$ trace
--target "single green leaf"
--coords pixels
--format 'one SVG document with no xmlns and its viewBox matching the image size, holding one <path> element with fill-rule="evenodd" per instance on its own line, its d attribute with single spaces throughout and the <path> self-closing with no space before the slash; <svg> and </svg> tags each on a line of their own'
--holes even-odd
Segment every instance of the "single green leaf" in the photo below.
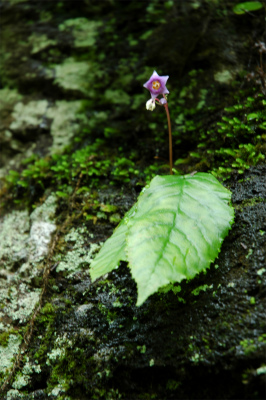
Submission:
<svg viewBox="0 0 266 400">
<path fill-rule="evenodd" d="M 256 113 L 251 113 L 247 115 L 247 120 L 252 120 L 256 118 L 258 118 L 258 114 Z"/>
<path fill-rule="evenodd" d="M 218 255 L 222 241 L 228 233 L 234 216 L 233 208 L 228 205 L 231 197 L 230 191 L 224 188 L 211 174 L 199 173 L 193 176 L 189 175 L 183 176 L 157 176 L 151 182 L 150 186 L 140 195 L 135 211 L 134 217 L 128 220 L 128 230 L 126 251 L 132 275 L 138 286 L 138 296 L 137 305 L 141 305 L 149 296 L 157 291 L 160 287 L 172 282 L 179 282 L 184 279 L 190 279 L 200 272 L 206 270 Z"/>
<path fill-rule="evenodd" d="M 239 15 L 243 14 L 246 12 L 255 11 L 261 9 L 263 6 L 261 2 L 259 1 L 249 1 L 251 2 L 246 2 L 240 3 L 233 7 L 233 12 Z"/>
<path fill-rule="evenodd" d="M 141 305 L 147 298 L 161 287 L 170 283 L 192 278 L 197 274 L 209 267 L 211 262 L 217 257 L 223 240 L 227 234 L 233 221 L 234 213 L 233 208 L 228 205 L 232 194 L 226 189 L 210 174 L 199 173 L 195 175 L 155 177 L 148 186 L 144 188 L 136 204 L 130 209 L 113 234 L 105 243 L 97 256 L 90 265 L 92 281 L 116 268 L 119 264 L 120 260 L 129 261 L 129 266 L 138 288 L 138 298 L 137 305 Z"/>
</svg>

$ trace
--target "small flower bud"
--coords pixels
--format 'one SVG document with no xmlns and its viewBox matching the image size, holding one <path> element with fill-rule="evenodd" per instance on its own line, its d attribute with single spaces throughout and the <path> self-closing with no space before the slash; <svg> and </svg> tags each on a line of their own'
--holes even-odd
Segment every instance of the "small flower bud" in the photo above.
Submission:
<svg viewBox="0 0 266 400">
<path fill-rule="evenodd" d="M 160 101 L 161 104 L 163 105 L 167 103 L 167 100 L 165 98 L 161 98 Z"/>
<path fill-rule="evenodd" d="M 150 99 L 150 100 L 146 102 L 146 109 L 150 111 L 153 111 L 154 110 L 156 106 L 155 103 L 155 99 Z"/>
</svg>

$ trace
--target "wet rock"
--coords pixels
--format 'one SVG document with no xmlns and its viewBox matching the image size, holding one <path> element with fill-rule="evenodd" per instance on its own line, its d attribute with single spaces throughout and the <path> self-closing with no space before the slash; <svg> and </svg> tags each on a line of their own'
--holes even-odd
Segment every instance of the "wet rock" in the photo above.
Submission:
<svg viewBox="0 0 266 400">
<path fill-rule="evenodd" d="M 244 203 L 256 186 L 262 198 L 266 198 L 266 188 L 263 184 L 265 165 L 249 169 L 239 180 L 229 182 L 232 190 L 234 205 L 242 207 L 236 210 L 236 221 L 224 242 L 221 253 L 207 274 L 202 274 L 189 282 L 182 282 L 181 290 L 155 293 L 140 308 L 136 307 L 136 286 L 125 263 L 92 285 L 86 274 L 86 270 L 79 276 L 75 274 L 76 285 L 65 285 L 65 290 L 55 296 L 55 323 L 56 339 L 42 362 L 48 364 L 53 372 L 57 370 L 57 379 L 53 373 L 53 382 L 48 378 L 50 397 L 65 396 L 76 397 L 80 386 L 88 397 L 101 397 L 99 393 L 104 393 L 105 398 L 116 396 L 133 400 L 143 393 L 158 399 L 200 398 L 204 399 L 225 398 L 262 399 L 264 390 L 263 369 L 266 344 L 265 329 L 265 290 L 266 276 L 265 261 L 266 241 L 265 226 L 266 205 L 265 200 L 251 205 Z M 67 242 L 75 246 L 78 242 L 77 232 L 72 231 Z M 68 389 L 61 384 L 63 377 L 68 381 Z M 38 342 L 36 337 L 32 346 L 33 350 Z M 59 272 L 56 280 L 61 281 Z M 225 378 L 229 385 L 224 385 Z"/>
<path fill-rule="evenodd" d="M 265 258 L 265 166 L 258 166 L 226 182 L 233 192 L 233 203 L 236 209 L 235 223 L 223 245 L 220 255 L 206 275 L 202 274 L 172 291 L 163 290 L 155 294 L 140 308 L 136 307 L 136 286 L 125 263 L 93 284 L 90 279 L 89 266 L 93 254 L 110 234 L 111 225 L 102 212 L 94 226 L 87 219 L 84 227 L 75 213 L 83 199 L 81 194 L 73 211 L 63 201 L 55 214 L 55 197 L 50 197 L 30 215 L 25 211 L 14 211 L 1 219 L 0 282 L 0 357 L 3 362 L 0 377 L 3 382 L 11 368 L 26 328 L 33 328 L 33 336 L 3 396 L 7 399 L 84 399 L 123 399 L 152 398 L 160 400 L 192 398 L 213 399 L 229 398 L 258 399 L 263 398 L 265 370 L 265 281 L 266 277 Z M 38 7 L 25 0 L 7 0 L 3 5 L 3 67 L 1 85 L 17 89 L 0 89 L 2 97 L 0 143 L 6 147 L 2 155 L 0 177 L 11 168 L 21 171 L 21 160 L 33 154 L 40 156 L 59 153 L 68 145 L 70 153 L 77 146 L 82 147 L 98 138 L 109 137 L 113 146 L 120 146 L 119 151 L 132 147 L 148 166 L 152 161 L 154 149 L 161 146 L 162 138 L 157 134 L 155 146 L 151 137 L 143 146 L 143 137 L 157 130 L 158 126 L 139 110 L 145 109 L 146 98 L 142 93 L 142 84 L 158 62 L 162 72 L 173 76 L 171 93 L 188 78 L 192 85 L 183 83 L 188 96 L 179 96 L 177 109 L 185 110 L 192 122 L 195 109 L 182 107 L 183 102 L 194 100 L 193 84 L 203 95 L 199 106 L 201 110 L 208 95 L 204 80 L 215 84 L 211 88 L 222 101 L 210 105 L 204 131 L 213 123 L 226 102 L 235 101 L 224 97 L 224 92 L 230 89 L 241 65 L 247 66 L 254 37 L 258 38 L 263 30 L 263 15 L 234 16 L 231 3 L 216 2 L 164 2 L 151 1 L 144 8 L 137 2 L 78 2 L 47 2 Z M 43 266 L 55 228 L 55 216 L 62 222 L 69 211 L 69 224 L 67 234 L 60 237 L 47 287 L 41 286 Z M 123 195 L 123 174 L 118 186 L 122 193 L 114 202 L 124 211 L 132 205 L 136 195 Z M 45 293 L 41 309 L 34 321 L 30 318 L 39 300 L 42 288 Z M 120 210 L 109 218 L 113 224 L 120 220 Z M 186 146 L 197 143 L 188 131 Z M 107 177 L 106 193 L 115 192 Z M 132 182 L 132 193 L 140 179 L 137 175 Z M 183 152 L 181 138 L 175 135 L 181 146 L 177 151 Z M 199 79 L 193 72 L 203 68 Z M 159 49 L 165 56 L 161 62 L 158 57 Z M 190 81 L 187 72 L 194 74 Z M 101 193 L 99 201 L 105 203 Z"/>
</svg>

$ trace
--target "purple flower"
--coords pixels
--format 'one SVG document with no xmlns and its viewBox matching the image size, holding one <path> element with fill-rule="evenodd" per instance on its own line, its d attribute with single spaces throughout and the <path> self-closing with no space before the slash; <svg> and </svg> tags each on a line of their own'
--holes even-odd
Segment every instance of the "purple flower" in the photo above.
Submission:
<svg viewBox="0 0 266 400">
<path fill-rule="evenodd" d="M 166 83 L 169 77 L 170 76 L 159 76 L 156 71 L 154 71 L 150 78 L 143 86 L 150 91 L 150 92 L 152 99 L 155 99 L 158 95 L 162 95 L 170 93 L 169 92 L 166 87 Z"/>
</svg>

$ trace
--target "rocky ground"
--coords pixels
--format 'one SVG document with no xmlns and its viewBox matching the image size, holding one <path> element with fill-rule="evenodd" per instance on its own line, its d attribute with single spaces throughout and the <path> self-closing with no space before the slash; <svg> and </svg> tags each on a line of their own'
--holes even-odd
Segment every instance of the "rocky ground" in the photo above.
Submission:
<svg viewBox="0 0 266 400">
<path fill-rule="evenodd" d="M 266 324 L 265 320 L 266 242 L 266 167 L 265 56 L 263 40 L 265 30 L 263 9 L 237 15 L 232 1 L 150 2 L 102 2 L 92 1 L 38 2 L 38 6 L 27 0 L 6 0 L 0 4 L 2 10 L 0 111 L 1 177 L 0 257 L 0 364 L 1 398 L 8 400 L 23 399 L 262 399 L 265 395 L 265 376 Z M 161 75 L 169 74 L 169 104 L 173 130 L 175 174 L 195 171 L 212 172 L 232 193 L 235 221 L 217 259 L 207 273 L 169 288 L 163 288 L 140 307 L 136 307 L 136 287 L 126 263 L 93 284 L 90 279 L 90 262 L 128 209 L 132 206 L 143 186 L 156 174 L 168 174 L 165 116 L 159 106 L 152 114 L 144 109 L 149 95 L 142 86 L 156 67 Z"/>
</svg>

